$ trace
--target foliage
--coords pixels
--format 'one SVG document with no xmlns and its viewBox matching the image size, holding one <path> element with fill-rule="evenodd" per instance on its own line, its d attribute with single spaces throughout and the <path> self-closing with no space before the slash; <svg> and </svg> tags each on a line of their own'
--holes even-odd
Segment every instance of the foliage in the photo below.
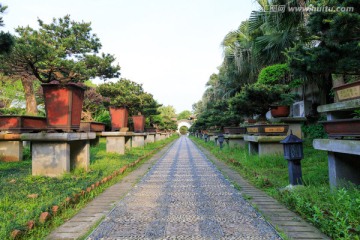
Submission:
<svg viewBox="0 0 360 240">
<path fill-rule="evenodd" d="M 360 109 L 358 110 L 354 110 L 353 116 L 355 116 L 352 118 L 360 118 Z"/>
<path fill-rule="evenodd" d="M 230 108 L 240 114 L 248 116 L 251 116 L 255 114 L 259 114 L 264 116 L 269 109 L 271 104 L 276 102 L 280 100 L 280 96 L 284 89 L 284 87 L 280 85 L 275 86 L 260 84 L 256 84 L 248 85 L 243 88 L 240 93 L 239 93 L 229 100 Z"/>
<path fill-rule="evenodd" d="M 10 239 L 10 233 L 14 229 L 26 230 L 26 225 L 29 220 L 35 220 L 35 229 L 27 232 L 23 239 L 44 239 L 57 224 L 49 224 L 41 225 L 38 220 L 39 216 L 42 211 L 51 211 L 51 208 L 54 204 L 60 206 L 61 210 L 56 216 L 51 217 L 60 224 L 64 222 L 78 211 L 88 202 L 107 188 L 120 180 L 124 175 L 117 176 L 113 180 L 101 185 L 94 191 L 85 194 L 76 210 L 73 209 L 74 204 L 64 204 L 65 197 L 73 197 L 74 193 L 78 193 L 95 183 L 110 175 L 115 171 L 128 164 L 134 162 L 139 158 L 155 152 L 152 152 L 162 147 L 176 138 L 175 134 L 174 136 L 165 140 L 147 144 L 144 148 L 133 148 L 122 155 L 106 152 L 105 138 L 101 140 L 99 145 L 90 149 L 90 171 L 86 172 L 78 170 L 74 170 L 70 173 L 58 178 L 35 176 L 31 176 L 31 159 L 29 158 L 19 162 L 0 162 L 0 239 Z M 29 194 L 38 194 L 37 198 L 29 198 Z M 127 171 L 132 171 L 133 168 L 128 168 Z M 25 155 L 30 157 L 30 153 Z"/>
<path fill-rule="evenodd" d="M 105 123 L 106 129 L 109 130 L 111 129 L 111 117 L 109 111 L 105 109 L 103 109 L 97 113 L 98 114 L 94 116 L 94 121 L 98 122 Z"/>
<path fill-rule="evenodd" d="M 144 91 L 142 85 L 127 79 L 121 78 L 116 82 L 112 82 L 100 84 L 97 89 L 100 94 L 105 97 L 104 101 L 105 105 L 109 105 L 117 107 L 127 107 L 131 115 L 137 115 L 138 112 L 142 112 L 144 114 L 157 115 L 157 109 L 160 105 L 154 100 L 153 95 Z"/>
<path fill-rule="evenodd" d="M 280 84 L 289 84 L 290 80 L 290 70 L 287 64 L 276 64 L 265 67 L 261 70 L 258 76 L 258 78 L 257 82 L 263 84 L 267 85 L 267 84 L 271 85 Z"/>
<path fill-rule="evenodd" d="M 189 119 L 192 114 L 191 111 L 187 110 L 185 110 L 181 112 L 177 115 L 177 120 L 185 119 Z"/>
<path fill-rule="evenodd" d="M 83 109 L 82 107 L 83 112 L 82 116 L 82 120 L 89 121 L 93 121 L 95 115 L 96 117 L 100 112 L 104 111 L 104 108 L 103 103 L 104 99 L 96 90 L 96 88 L 92 87 L 87 87 L 84 94 Z"/>
<path fill-rule="evenodd" d="M 0 33 L 0 54 L 7 53 L 11 50 L 11 48 L 14 43 L 14 38 L 10 33 L 6 33 L 2 31 Z M 4 12 L 7 8 L 7 6 L 3 6 L 0 2 L 0 14 L 3 14 Z M 4 25 L 2 17 L 0 15 L 0 27 Z"/>
<path fill-rule="evenodd" d="M 206 143 L 202 140 L 195 138 L 191 138 L 198 144 L 206 148 L 219 159 L 226 162 L 230 165 L 244 177 L 257 187 L 265 191 L 270 195 L 284 204 L 290 209 L 298 213 L 308 221 L 312 223 L 327 235 L 333 239 L 359 239 L 360 233 L 360 219 L 358 215 L 360 208 L 360 188 L 350 185 L 348 188 L 330 189 L 328 182 L 327 156 L 326 152 L 313 149 L 310 144 L 305 146 L 304 151 L 305 158 L 302 161 L 302 167 L 304 187 L 297 188 L 290 191 L 282 189 L 289 184 L 287 163 L 281 155 L 263 156 L 249 155 L 247 149 L 239 148 L 229 148 L 226 144 L 220 152 L 218 147 L 211 142 Z"/>
<path fill-rule="evenodd" d="M 327 135 L 322 124 L 318 123 L 312 123 L 314 124 L 303 125 L 302 127 L 302 131 L 307 139 L 310 139 L 311 141 L 314 139 L 320 139 L 327 138 Z"/>
<path fill-rule="evenodd" d="M 181 126 L 179 130 L 180 134 L 184 134 L 183 135 L 187 133 L 188 132 L 188 128 L 186 126 L 182 126 L 182 128 Z"/>
<path fill-rule="evenodd" d="M 11 52 L 2 56 L 0 70 L 8 74 L 30 78 L 35 78 L 44 83 L 48 83 L 55 80 L 61 83 L 72 82 L 79 82 L 87 80 L 90 78 L 97 77 L 104 79 L 118 76 L 119 66 L 111 66 L 115 59 L 113 55 L 102 53 L 99 57 L 98 53 L 101 47 L 100 39 L 91 32 L 90 23 L 72 21 L 69 15 L 62 18 L 54 19 L 49 25 L 38 19 L 39 29 L 35 29 L 28 27 L 18 27 L 15 32 L 19 35 Z"/>
<path fill-rule="evenodd" d="M 19 103 L 24 102 L 25 99 L 23 87 L 21 81 L 17 79 L 13 79 L 0 75 L 0 108 L 8 108 L 12 106 L 15 102 Z"/>
<path fill-rule="evenodd" d="M 175 120 L 173 120 L 174 116 L 176 116 L 175 110 L 173 106 L 169 105 L 170 106 L 163 106 L 158 108 L 158 110 L 160 113 L 160 115 L 154 116 L 154 127 L 155 127 L 161 130 L 177 130 L 177 124 Z"/>
<path fill-rule="evenodd" d="M 355 74 L 359 74 L 360 56 L 360 48 L 359 41 L 360 29 L 353 26 L 360 26 L 360 2 L 355 0 L 335 0 L 327 2 L 327 7 L 353 7 L 354 12 L 315 12 L 310 15 L 307 27 L 310 34 L 309 39 L 312 44 L 301 44 L 297 45 L 288 52 L 288 58 L 290 66 L 296 74 L 309 76 L 314 75 L 329 75 L 330 73 Z M 329 81 L 331 79 L 327 78 L 323 80 Z M 315 5 L 321 5 L 320 2 Z"/>
</svg>

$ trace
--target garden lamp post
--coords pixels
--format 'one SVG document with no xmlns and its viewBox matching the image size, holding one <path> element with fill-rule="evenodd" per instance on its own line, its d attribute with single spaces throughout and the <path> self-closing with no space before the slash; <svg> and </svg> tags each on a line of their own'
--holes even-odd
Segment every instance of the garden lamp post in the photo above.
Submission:
<svg viewBox="0 0 360 240">
<path fill-rule="evenodd" d="M 221 150 L 223 148 L 224 136 L 222 133 L 218 135 L 217 141 L 219 142 L 220 148 Z"/>
<path fill-rule="evenodd" d="M 283 140 L 279 142 L 283 144 L 284 156 L 287 161 L 288 159 L 288 166 L 289 180 L 291 185 L 300 185 L 302 184 L 302 180 L 301 162 L 300 162 L 303 158 L 304 157 L 303 150 L 303 140 L 302 140 L 295 135 L 293 135 L 291 130 L 290 136 L 289 134 L 284 140 Z"/>
<path fill-rule="evenodd" d="M 209 141 L 208 140 L 208 133 L 207 135 L 205 132 L 204 137 L 205 142 Z"/>
</svg>

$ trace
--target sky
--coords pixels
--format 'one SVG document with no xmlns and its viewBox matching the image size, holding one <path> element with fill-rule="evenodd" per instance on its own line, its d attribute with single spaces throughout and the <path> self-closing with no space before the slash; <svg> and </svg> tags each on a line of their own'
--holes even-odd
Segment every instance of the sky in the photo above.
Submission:
<svg viewBox="0 0 360 240">
<path fill-rule="evenodd" d="M 221 43 L 226 34 L 230 31 L 237 29 L 241 22 L 248 18 L 252 10 L 259 9 L 254 0 L 70 0 L 0 0 L 2 4 L 9 7 L 3 17 L 5 25 L 1 30 L 13 33 L 16 27 L 23 26 L 38 27 L 38 18 L 49 24 L 53 18 L 59 18 L 69 14 L 72 20 L 79 22 L 91 22 L 92 32 L 98 36 L 102 44 L 101 52 L 113 54 L 121 68 L 121 77 L 143 84 L 144 90 L 152 94 L 157 101 L 165 106 L 172 105 L 178 113 L 187 110 L 192 111 L 192 105 L 200 100 L 205 90 L 205 85 L 212 73 L 217 73 L 223 59 Z"/>
</svg>

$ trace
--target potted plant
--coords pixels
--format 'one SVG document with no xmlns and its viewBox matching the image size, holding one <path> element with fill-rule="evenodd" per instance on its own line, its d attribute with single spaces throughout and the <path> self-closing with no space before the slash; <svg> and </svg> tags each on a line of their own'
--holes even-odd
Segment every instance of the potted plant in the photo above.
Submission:
<svg viewBox="0 0 360 240">
<path fill-rule="evenodd" d="M 63 131 L 71 131 L 79 129 L 81 116 L 82 104 L 84 97 L 84 89 L 77 84 L 94 77 L 107 78 L 113 77 L 118 75 L 119 66 L 111 66 L 115 59 L 112 55 L 107 54 L 97 55 L 100 48 L 101 44 L 97 36 L 91 33 L 90 23 L 71 21 L 70 16 L 66 16 L 62 18 L 54 19 L 52 23 L 48 24 L 39 19 L 39 29 L 33 29 L 29 27 L 19 27 L 16 31 L 19 35 L 13 49 L 4 59 L 2 66 L 4 72 L 11 76 L 20 76 L 25 89 L 26 101 L 32 100 L 31 96 L 35 96 L 32 90 L 32 81 L 36 79 L 42 83 L 48 129 Z"/>
<path fill-rule="evenodd" d="M 290 113 L 290 106 L 294 103 L 295 99 L 295 94 L 291 93 L 282 93 L 280 96 L 280 100 L 272 105 L 271 106 L 271 114 L 274 118 L 281 117 L 288 117 Z"/>
<path fill-rule="evenodd" d="M 353 114 L 354 118 L 343 119 L 339 119 L 327 121 L 321 121 L 321 122 L 324 126 L 325 131 L 331 139 L 332 138 L 354 137 L 360 137 L 360 109 L 358 110 L 354 110 Z"/>
</svg>

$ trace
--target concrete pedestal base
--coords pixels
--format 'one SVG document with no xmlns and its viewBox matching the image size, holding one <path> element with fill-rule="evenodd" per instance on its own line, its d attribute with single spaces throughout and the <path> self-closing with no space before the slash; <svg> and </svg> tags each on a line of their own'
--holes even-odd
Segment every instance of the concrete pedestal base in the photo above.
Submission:
<svg viewBox="0 0 360 240">
<path fill-rule="evenodd" d="M 64 173 L 76 168 L 82 168 L 89 171 L 90 161 L 90 140 L 96 137 L 95 133 L 27 133 L 21 135 L 22 140 L 32 140 L 32 175 L 37 175 L 53 177 L 60 176 Z"/>
<path fill-rule="evenodd" d="M 23 157 L 23 144 L 20 138 L 20 134 L 14 134 L 10 133 L 8 134 L 4 133 L 3 135 L 1 132 L 0 137 L 0 161 L 6 162 L 10 162 L 21 161 Z"/>
<path fill-rule="evenodd" d="M 156 133 L 155 137 L 155 141 L 160 141 L 161 139 L 161 133 Z"/>
<path fill-rule="evenodd" d="M 133 133 L 132 140 L 132 147 L 144 147 L 145 145 L 145 138 L 146 134 L 142 133 Z"/>
<path fill-rule="evenodd" d="M 156 133 L 147 133 L 145 140 L 145 144 L 150 143 L 154 143 L 155 141 L 155 139 Z"/>
<path fill-rule="evenodd" d="M 333 187 L 341 186 L 343 181 L 349 181 L 355 184 L 360 185 L 360 174 L 359 176 L 360 169 L 360 141 L 352 140 L 346 140 L 324 139 L 315 139 L 313 142 L 313 147 L 316 149 L 328 151 L 328 158 L 329 178 L 330 186 Z"/>
<path fill-rule="evenodd" d="M 101 135 L 102 137 L 106 137 L 106 151 L 112 153 L 117 153 L 122 155 L 125 154 L 125 149 L 130 149 L 131 147 L 132 133 L 128 132 L 102 132 Z"/>
<path fill-rule="evenodd" d="M 246 146 L 246 142 L 244 140 L 244 135 L 240 134 L 226 134 L 228 135 L 224 135 L 226 141 L 230 148 L 231 147 L 237 147 L 244 148 Z"/>
<path fill-rule="evenodd" d="M 283 156 L 283 145 L 279 143 L 282 140 L 287 136 L 258 136 L 244 135 L 244 140 L 248 142 L 249 144 L 249 153 L 252 154 L 257 154 L 261 156 L 263 155 L 278 154 L 282 154 Z"/>
</svg>

